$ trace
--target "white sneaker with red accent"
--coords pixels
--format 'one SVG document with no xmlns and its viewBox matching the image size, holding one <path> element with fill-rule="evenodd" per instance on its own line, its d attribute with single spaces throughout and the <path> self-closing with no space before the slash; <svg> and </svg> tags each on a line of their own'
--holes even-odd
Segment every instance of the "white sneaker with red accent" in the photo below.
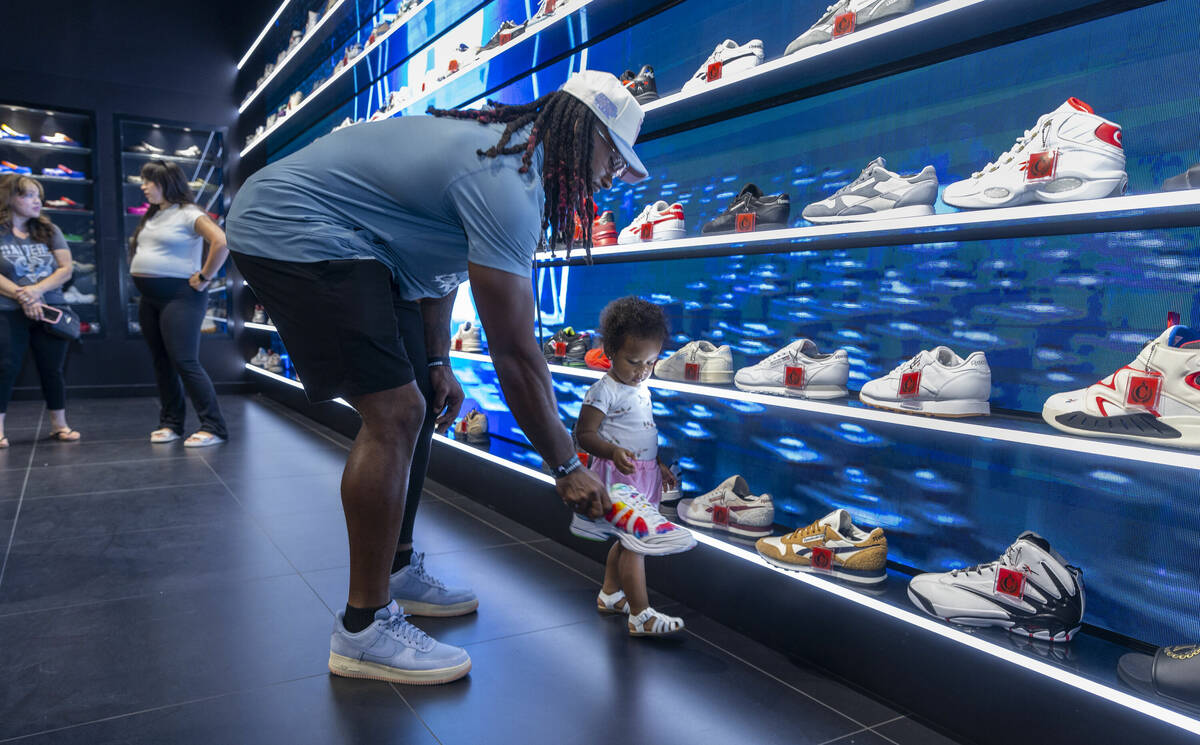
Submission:
<svg viewBox="0 0 1200 745">
<path fill-rule="evenodd" d="M 604 517 L 594 520 L 575 513 L 569 529 L 574 536 L 590 540 L 602 541 L 615 536 L 626 549 L 643 555 L 666 555 L 684 552 L 694 547 L 696 542 L 690 532 L 667 520 L 634 488 L 625 484 L 614 484 L 608 488 L 612 507 Z"/>
<path fill-rule="evenodd" d="M 977 416 L 991 414 L 989 401 L 991 386 L 990 368 L 983 352 L 973 352 L 965 360 L 944 345 L 931 350 L 923 351 L 904 364 L 893 369 L 887 376 L 866 382 L 860 392 L 860 401 L 869 406 L 908 413 L 947 417 Z"/>
<path fill-rule="evenodd" d="M 712 491 L 694 499 L 680 501 L 678 508 L 679 517 L 686 523 L 703 528 L 728 532 L 739 536 L 764 537 L 771 534 L 774 517 L 773 502 L 768 494 L 756 496 L 751 494 L 747 482 L 739 474 L 728 478 Z"/>
<path fill-rule="evenodd" d="M 947 186 L 943 193 L 943 201 L 949 205 L 962 208 L 988 208 L 1013 206 L 1035 202 L 1060 202 L 1103 198 L 1123 194 L 1128 182 L 1120 126 L 1094 114 L 1090 105 L 1071 97 L 1056 110 L 1039 118 L 1035 126 L 1018 139 L 1011 149 L 970 177 Z"/>
<path fill-rule="evenodd" d="M 1047 423 L 1062 431 L 1083 436 L 1119 438 L 1183 448 L 1200 449 L 1200 332 L 1178 325 L 1172 325 L 1145 346 L 1134 361 L 1088 388 L 1051 396 L 1044 405 L 1042 415 Z"/>
<path fill-rule="evenodd" d="M 624 245 L 650 241 L 662 241 L 684 238 L 685 232 L 684 215 L 682 205 L 678 203 L 669 205 L 662 199 L 653 204 L 646 206 L 640 215 L 628 226 L 622 230 L 618 237 L 618 244 Z"/>
</svg>

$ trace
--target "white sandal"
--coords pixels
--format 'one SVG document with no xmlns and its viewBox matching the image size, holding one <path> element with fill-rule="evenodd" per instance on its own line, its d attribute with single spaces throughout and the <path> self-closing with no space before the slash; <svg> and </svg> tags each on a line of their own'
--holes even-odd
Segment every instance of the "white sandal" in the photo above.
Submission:
<svg viewBox="0 0 1200 745">
<path fill-rule="evenodd" d="M 630 616 L 628 622 L 628 628 L 630 636 L 664 636 L 680 632 L 684 629 L 684 623 L 681 618 L 665 615 L 655 610 L 651 607 L 648 607 L 636 616 Z"/>
<path fill-rule="evenodd" d="M 180 439 L 180 435 L 170 428 L 161 428 L 154 431 L 150 435 L 150 442 L 154 444 L 167 443 Z"/>
<path fill-rule="evenodd" d="M 184 443 L 184 447 L 193 448 L 205 447 L 220 444 L 226 441 L 223 438 L 211 433 L 203 431 L 197 431 L 187 438 Z"/>
<path fill-rule="evenodd" d="M 619 590 L 611 594 L 607 594 L 601 590 L 597 597 L 597 609 L 599 613 L 616 615 L 623 614 L 628 615 L 630 611 L 628 602 L 623 591 Z"/>
</svg>

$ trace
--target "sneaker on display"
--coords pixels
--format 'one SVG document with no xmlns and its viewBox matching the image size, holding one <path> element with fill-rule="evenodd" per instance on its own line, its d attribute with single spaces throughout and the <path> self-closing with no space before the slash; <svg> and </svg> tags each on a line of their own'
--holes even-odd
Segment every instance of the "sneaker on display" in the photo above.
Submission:
<svg viewBox="0 0 1200 745">
<path fill-rule="evenodd" d="M 718 347 L 707 341 L 692 341 L 666 358 L 657 362 L 654 369 L 654 377 L 666 380 L 696 382 L 710 384 L 727 384 L 733 381 L 732 354 L 730 347 L 726 345 Z"/>
<path fill-rule="evenodd" d="M 271 352 L 266 359 L 264 367 L 269 371 L 275 373 L 283 373 L 282 357 L 277 353 Z"/>
<path fill-rule="evenodd" d="M 28 134 L 22 133 L 16 130 L 6 123 L 0 125 L 0 140 L 9 140 L 21 142 L 29 142 L 31 138 Z"/>
<path fill-rule="evenodd" d="M 632 70 L 627 70 L 622 74 L 620 81 L 633 96 L 638 103 L 647 103 L 659 98 L 656 86 L 653 66 L 644 65 L 636 76 Z"/>
<path fill-rule="evenodd" d="M 787 570 L 820 574 L 859 584 L 876 584 L 886 580 L 887 541 L 882 529 L 878 527 L 868 531 L 854 525 L 849 513 L 843 509 L 838 509 L 823 518 L 783 536 L 760 538 L 756 544 L 757 551 L 768 563 Z"/>
<path fill-rule="evenodd" d="M 288 50 L 289 52 L 301 44 L 304 38 L 304 32 L 298 29 L 294 29 L 291 33 L 288 46 Z"/>
<path fill-rule="evenodd" d="M 850 365 L 846 350 L 839 349 L 832 353 L 821 353 L 815 343 L 807 339 L 800 339 L 782 348 L 757 364 L 738 370 L 734 378 L 734 384 L 739 390 L 814 399 L 830 399 L 846 396 Z"/>
<path fill-rule="evenodd" d="M 716 46 L 713 52 L 700 67 L 695 74 L 682 88 L 682 93 L 694 93 L 703 89 L 706 85 L 759 66 L 763 60 L 763 42 L 755 38 L 744 45 L 738 45 L 735 41 L 728 39 Z"/>
<path fill-rule="evenodd" d="M 165 149 L 156 147 L 144 141 L 129 148 L 130 151 L 151 154 L 161 154 L 165 152 Z"/>
<path fill-rule="evenodd" d="M 1164 180 L 1163 191 L 1179 191 L 1200 188 L 1200 164 L 1195 164 L 1182 173 Z"/>
<path fill-rule="evenodd" d="M 1068 565 L 1064 558 L 1052 549 L 1046 539 L 1031 531 L 1023 532 L 997 561 L 943 573 L 919 574 L 909 582 L 908 593 L 913 603 L 928 614 L 959 624 L 970 626 L 999 626 L 1019 635 L 1052 642 L 1068 642 L 1080 627 L 1085 603 L 1081 569 Z"/>
<path fill-rule="evenodd" d="M 268 359 L 270 355 L 265 349 L 260 347 L 257 352 L 249 361 L 251 365 L 265 369 Z"/>
<path fill-rule="evenodd" d="M 1056 110 L 1039 118 L 1034 127 L 1023 134 L 1009 151 L 967 179 L 953 183 L 945 188 L 942 198 L 947 205 L 963 208 L 986 208 L 1014 206 L 1034 202 L 1060 202 L 1103 198 L 1123 194 L 1128 182 L 1120 127 L 1094 114 L 1092 108 L 1077 98 L 1070 98 Z"/>
<path fill-rule="evenodd" d="M 564 365 L 574 367 L 587 367 L 585 358 L 590 346 L 590 335 L 585 332 L 579 334 L 571 327 L 564 327 L 550 338 L 543 346 L 544 355 L 548 363 Z"/>
<path fill-rule="evenodd" d="M 442 582 L 428 573 L 424 567 L 425 554 L 413 552 L 409 565 L 389 577 L 389 590 L 394 602 L 398 604 L 410 615 L 437 617 L 459 616 L 474 612 L 478 606 L 478 599 L 472 590 L 464 588 L 449 588 Z"/>
<path fill-rule="evenodd" d="M 488 422 L 486 415 L 474 408 L 455 425 L 455 439 L 472 444 L 486 444 L 490 439 Z"/>
<path fill-rule="evenodd" d="M 78 304 L 82 305 L 93 304 L 96 302 L 96 294 L 87 294 L 81 293 L 72 286 L 63 292 L 64 301 L 69 304 Z"/>
<path fill-rule="evenodd" d="M 712 530 L 717 530 L 751 538 L 771 535 L 775 511 L 769 494 L 752 495 L 745 479 L 738 474 L 728 478 L 713 490 L 696 498 L 681 501 L 678 506 L 678 516 L 687 524 Z"/>
<path fill-rule="evenodd" d="M 931 350 L 924 350 L 905 363 L 893 369 L 887 376 L 866 382 L 860 393 L 860 400 L 868 406 L 908 413 L 947 417 L 981 416 L 990 414 L 991 373 L 984 352 L 973 352 L 965 360 L 943 345 Z"/>
<path fill-rule="evenodd" d="M 329 671 L 341 677 L 365 678 L 396 683 L 422 685 L 447 683 L 464 677 L 471 670 L 471 659 L 464 649 L 438 642 L 407 621 L 407 616 L 395 601 L 376 612 L 374 622 L 366 629 L 357 633 L 348 632 L 344 625 L 344 609 L 336 613 L 330 645 Z"/>
<path fill-rule="evenodd" d="M 22 166 L 9 161 L 4 160 L 0 162 L 0 173 L 11 173 L 25 175 L 32 175 L 32 169 L 26 166 Z"/>
<path fill-rule="evenodd" d="M 684 552 L 694 547 L 696 542 L 690 532 L 667 520 L 634 488 L 625 484 L 614 484 L 608 488 L 612 507 L 604 517 L 592 520 L 577 513 L 573 514 L 570 530 L 573 535 L 590 540 L 603 541 L 610 537 L 616 537 L 626 549 L 644 555 L 666 555 Z"/>
<path fill-rule="evenodd" d="M 598 215 L 593 221 L 592 232 L 592 243 L 593 247 L 602 246 L 609 246 L 617 244 L 617 234 L 614 213 L 610 210 L 605 210 Z"/>
<path fill-rule="evenodd" d="M 294 91 L 289 97 L 287 107 L 289 111 L 296 109 L 300 105 L 303 100 L 304 96 L 301 91 Z M 199 153 L 198 148 L 192 148 L 196 150 L 196 154 L 190 157 L 198 157 Z"/>
<path fill-rule="evenodd" d="M 933 165 L 927 165 L 916 175 L 902 176 L 887 169 L 885 158 L 879 157 L 869 163 L 855 180 L 840 189 L 828 198 L 808 205 L 801 215 L 810 222 L 819 224 L 845 222 L 882 220 L 895 218 L 933 215 L 938 192 L 938 179 Z"/>
<path fill-rule="evenodd" d="M 621 231 L 618 238 L 618 244 L 625 245 L 649 241 L 663 241 L 683 238 L 685 234 L 685 225 L 682 205 L 678 203 L 671 204 L 659 199 L 656 203 L 646 206 L 638 217 L 628 226 Z"/>
<path fill-rule="evenodd" d="M 1076 435 L 1128 439 L 1153 444 L 1200 450 L 1200 332 L 1178 325 L 1172 325 L 1145 346 L 1132 362 L 1088 388 L 1053 395 L 1045 402 L 1042 412 L 1043 419 L 1056 429 Z"/>
<path fill-rule="evenodd" d="M 255 305 L 252 320 L 253 323 L 263 324 L 267 324 L 267 316 L 264 307 L 261 305 Z"/>
<path fill-rule="evenodd" d="M 724 212 L 702 227 L 702 233 L 709 234 L 779 229 L 788 227 L 790 212 L 790 197 L 786 194 L 766 195 L 753 183 L 745 185 Z"/>
<path fill-rule="evenodd" d="M 95 263 L 82 262 L 75 260 L 77 261 L 73 261 L 73 272 L 80 275 L 88 273 L 94 272 L 96 267 Z"/>
<path fill-rule="evenodd" d="M 913 8 L 913 0 L 841 0 L 827 7 L 825 14 L 809 29 L 790 43 L 785 50 L 785 55 L 789 55 L 807 47 L 829 41 L 851 33 L 858 29 L 894 16 L 910 12 Z"/>
<path fill-rule="evenodd" d="M 660 501 L 663 503 L 676 502 L 682 498 L 682 470 L 677 462 L 668 467 L 670 471 L 675 478 L 675 486 L 669 490 L 664 486 Z"/>
<path fill-rule="evenodd" d="M 74 210 L 85 210 L 85 206 L 67 197 L 60 197 L 45 202 L 46 207 L 55 209 Z"/>
<path fill-rule="evenodd" d="M 142 179 L 140 175 L 132 174 L 126 177 L 126 181 L 131 184 L 141 185 Z"/>
<path fill-rule="evenodd" d="M 468 321 L 459 325 L 459 326 L 451 341 L 451 348 L 456 351 L 471 352 L 482 352 L 482 335 L 480 326 L 474 322 Z"/>
<path fill-rule="evenodd" d="M 486 52 L 499 47 L 515 38 L 520 36 L 526 31 L 526 24 L 516 24 L 515 22 L 505 20 L 501 25 L 488 42 L 476 49 L 476 55 Z"/>
<path fill-rule="evenodd" d="M 593 349 L 588 350 L 585 355 L 585 364 L 590 369 L 604 371 L 611 369 L 611 362 L 601 346 Z"/>
<path fill-rule="evenodd" d="M 310 33 L 317 24 L 321 17 L 321 12 L 310 10 L 307 15 L 307 21 L 305 31 L 306 33 Z"/>
<path fill-rule="evenodd" d="M 202 321 L 200 332 L 202 333 L 215 333 L 218 329 L 213 318 L 206 315 Z"/>
<path fill-rule="evenodd" d="M 60 132 L 56 132 L 51 135 L 41 135 L 41 141 L 48 144 L 65 145 L 77 145 L 76 141 L 72 138 L 65 134 Z"/>
</svg>

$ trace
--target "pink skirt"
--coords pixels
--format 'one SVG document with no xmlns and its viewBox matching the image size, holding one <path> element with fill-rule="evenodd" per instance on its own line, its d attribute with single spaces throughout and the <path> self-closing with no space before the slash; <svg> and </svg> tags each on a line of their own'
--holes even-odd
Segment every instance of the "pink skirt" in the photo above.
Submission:
<svg viewBox="0 0 1200 745">
<path fill-rule="evenodd" d="M 632 474 L 627 475 L 620 472 L 613 461 L 604 458 L 592 457 L 590 461 L 590 468 L 604 483 L 606 487 L 619 483 L 630 485 L 637 489 L 651 504 L 657 508 L 661 500 L 662 492 L 662 481 L 661 472 L 656 460 L 640 460 L 634 461 L 635 469 Z"/>
</svg>

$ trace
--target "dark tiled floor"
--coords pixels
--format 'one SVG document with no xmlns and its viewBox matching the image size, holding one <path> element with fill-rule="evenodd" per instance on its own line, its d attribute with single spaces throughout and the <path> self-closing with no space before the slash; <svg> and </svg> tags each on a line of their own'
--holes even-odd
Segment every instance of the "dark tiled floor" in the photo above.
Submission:
<svg viewBox="0 0 1200 745">
<path fill-rule="evenodd" d="M 593 609 L 601 566 L 463 497 L 436 490 L 424 494 L 416 538 L 431 571 L 449 583 L 473 586 L 482 600 L 477 615 L 420 621 L 433 636 L 469 649 L 475 665 L 468 679 L 446 686 L 419 688 L 333 678 L 326 670 L 327 642 L 333 611 L 344 605 L 348 554 L 337 486 L 347 441 L 257 397 L 224 397 L 232 440 L 219 448 L 199 451 L 147 443 L 157 412 L 147 399 L 73 401 L 70 421 L 86 438 L 76 445 L 38 441 L 40 406 L 17 401 L 8 418 L 13 447 L 0 454 L 0 670 L 0 742 L 71 743 L 482 743 L 737 742 L 858 745 L 953 745 L 950 741 L 871 698 L 655 594 L 655 606 L 685 616 L 689 632 L 674 640 L 650 641 L 628 638 L 619 619 L 598 617 Z"/>
</svg>

